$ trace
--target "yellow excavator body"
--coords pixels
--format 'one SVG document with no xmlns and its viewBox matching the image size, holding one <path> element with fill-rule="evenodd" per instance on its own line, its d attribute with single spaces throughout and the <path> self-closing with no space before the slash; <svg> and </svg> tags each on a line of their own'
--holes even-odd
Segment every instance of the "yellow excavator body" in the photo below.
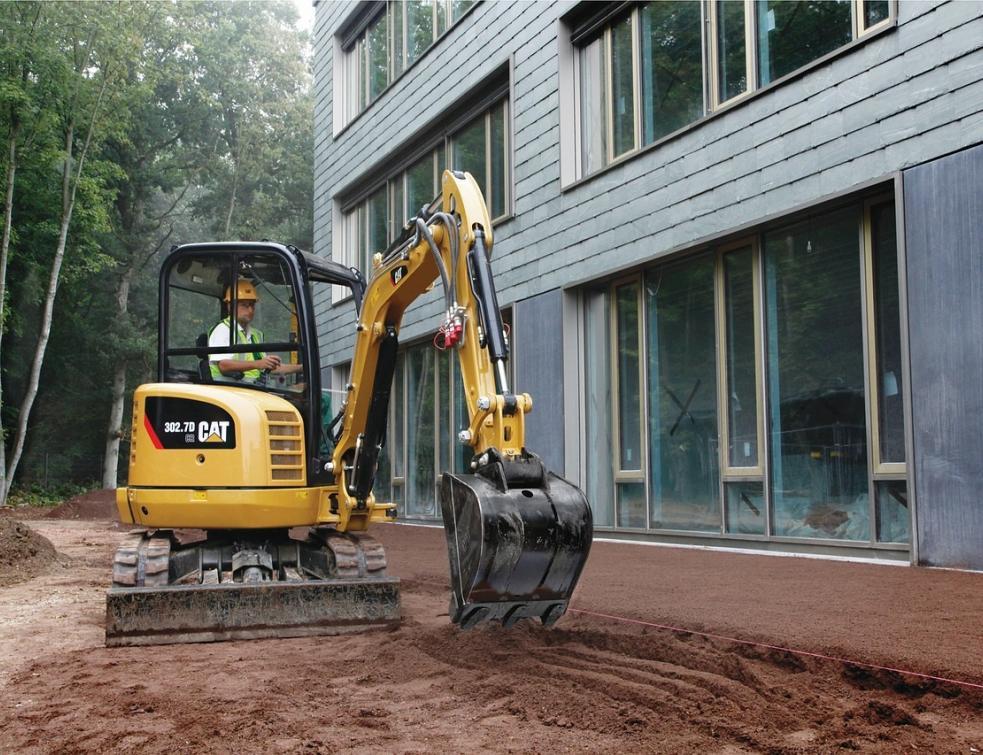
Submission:
<svg viewBox="0 0 983 755">
<path fill-rule="evenodd" d="M 106 644 L 130 645 L 337 633 L 396 625 L 400 617 L 398 579 L 388 575 L 384 548 L 365 532 L 372 524 L 395 520 L 396 504 L 375 499 L 373 487 L 384 442 L 403 311 L 440 279 L 446 304 L 436 339 L 460 364 L 467 414 L 457 438 L 473 452 L 468 468 L 442 474 L 438 493 L 447 537 L 451 584 L 450 617 L 463 628 L 494 621 L 506 627 L 529 617 L 551 626 L 566 609 L 589 552 L 592 533 L 590 506 L 580 489 L 552 473 L 525 446 L 525 424 L 533 398 L 512 392 L 507 380 L 508 337 L 501 321 L 491 270 L 492 228 L 481 192 L 470 174 L 444 171 L 441 196 L 414 218 L 390 247 L 376 255 L 368 286 L 360 272 L 272 242 L 227 242 L 176 246 L 161 267 L 158 382 L 141 385 L 134 394 L 128 484 L 116 492 L 120 521 L 144 528 L 130 533 L 117 552 L 107 602 Z M 339 412 L 332 412 L 330 392 L 321 388 L 313 288 L 319 285 L 349 287 L 358 316 L 350 376 Z"/>
</svg>

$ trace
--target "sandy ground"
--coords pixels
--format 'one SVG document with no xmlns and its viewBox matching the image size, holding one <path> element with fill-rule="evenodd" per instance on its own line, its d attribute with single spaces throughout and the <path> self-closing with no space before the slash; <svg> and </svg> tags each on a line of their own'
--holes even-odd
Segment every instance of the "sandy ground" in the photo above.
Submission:
<svg viewBox="0 0 983 755">
<path fill-rule="evenodd" d="M 384 525 L 373 532 L 387 544 L 392 572 L 402 578 L 402 624 L 398 630 L 353 636 L 157 647 L 108 649 L 103 646 L 104 598 L 112 552 L 123 531 L 109 519 L 85 519 L 75 507 L 76 518 L 34 518 L 27 523 L 64 557 L 31 579 L 0 588 L 0 752 L 468 752 L 835 752 L 983 752 L 983 690 L 970 685 L 983 683 L 983 575 L 835 562 L 596 543 L 570 613 L 550 631 L 530 624 L 505 632 L 486 629 L 462 633 L 447 622 L 444 535 L 436 529 Z M 739 642 L 735 638 L 943 676 L 969 684 L 948 683 Z"/>
</svg>

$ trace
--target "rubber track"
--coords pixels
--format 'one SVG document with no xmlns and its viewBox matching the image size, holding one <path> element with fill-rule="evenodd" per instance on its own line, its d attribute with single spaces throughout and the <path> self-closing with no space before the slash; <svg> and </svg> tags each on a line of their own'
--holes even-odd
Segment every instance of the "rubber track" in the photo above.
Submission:
<svg viewBox="0 0 983 755">
<path fill-rule="evenodd" d="M 112 574 L 112 583 L 114 587 L 147 587 L 166 586 L 169 581 L 169 561 L 171 544 L 169 538 L 153 537 L 154 533 L 143 531 L 135 531 L 127 534 L 115 553 Z"/>
<path fill-rule="evenodd" d="M 334 556 L 337 577 L 369 577 L 384 576 L 387 565 L 387 561 L 383 545 L 373 537 L 362 534 L 356 535 L 338 532 L 332 529 L 325 528 L 311 531 L 311 536 L 330 550 Z"/>
</svg>

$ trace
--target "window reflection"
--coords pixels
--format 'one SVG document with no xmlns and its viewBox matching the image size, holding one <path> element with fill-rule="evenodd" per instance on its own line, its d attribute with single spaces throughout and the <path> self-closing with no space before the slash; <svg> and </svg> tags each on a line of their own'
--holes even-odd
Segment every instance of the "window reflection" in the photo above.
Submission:
<svg viewBox="0 0 983 755">
<path fill-rule="evenodd" d="M 896 543 L 906 543 L 910 541 L 910 521 L 908 493 L 906 482 L 902 480 L 895 481 L 879 482 L 875 484 L 877 524 L 877 538 L 879 542 Z"/>
<path fill-rule="evenodd" d="M 608 290 L 586 291 L 584 300 L 585 354 L 585 438 L 590 440 L 587 445 L 586 491 L 596 526 L 614 526 L 613 483 L 614 452 L 612 438 L 612 421 L 614 414 L 612 409 L 610 342 L 610 298 Z"/>
<path fill-rule="evenodd" d="M 753 252 L 751 246 L 723 255 L 725 290 L 727 398 L 728 424 L 728 464 L 733 467 L 755 467 L 759 466 L 758 451 L 758 401 L 755 338 Z"/>
<path fill-rule="evenodd" d="M 870 538 L 861 297 L 857 211 L 846 210 L 765 236 L 769 346 L 768 373 L 770 400 L 774 534 L 801 537 L 865 540 Z"/>
<path fill-rule="evenodd" d="M 719 101 L 723 102 L 746 91 L 747 87 L 746 31 L 744 3 L 731 0 L 717 0 L 716 7 L 717 31 L 717 69 Z"/>
<path fill-rule="evenodd" d="M 880 448 L 880 461 L 884 463 L 905 462 L 904 426 L 902 386 L 899 286 L 894 206 L 892 202 L 873 207 L 871 211 L 871 228 L 876 316 L 876 356 L 878 387 L 878 413 Z"/>
<path fill-rule="evenodd" d="M 639 12 L 641 51 L 641 77 L 642 115 L 644 126 L 644 143 L 650 143 L 702 117 L 703 113 L 703 61 L 702 28 L 700 1 L 650 3 Z"/>
<path fill-rule="evenodd" d="M 434 360 L 428 344 L 407 349 L 405 357 L 407 389 L 406 401 L 407 429 L 407 487 L 406 510 L 409 515 L 432 517 L 436 515 L 435 504 L 436 487 L 435 468 L 435 446 L 436 434 L 435 419 Z"/>
<path fill-rule="evenodd" d="M 641 470 L 641 414 L 639 343 L 638 287 L 635 283 L 617 288 L 616 296 L 618 340 L 619 410 L 620 424 L 619 428 L 620 470 Z"/>
<path fill-rule="evenodd" d="M 766 534 L 766 507 L 763 482 L 725 483 L 726 515 L 726 529 L 727 533 L 762 535 Z"/>
<path fill-rule="evenodd" d="M 760 84 L 765 85 L 847 43 L 853 38 L 851 0 L 757 0 L 758 60 Z"/>
<path fill-rule="evenodd" d="M 611 59 L 610 86 L 612 94 L 611 106 L 613 111 L 611 116 L 613 137 L 613 158 L 635 148 L 635 128 L 632 50 L 632 16 L 627 17 L 611 27 Z"/>
<path fill-rule="evenodd" d="M 704 257 L 697 260 L 650 273 L 645 277 L 645 287 L 648 334 L 648 376 L 651 519 L 653 527 L 718 532 L 720 527 L 717 395 L 714 289 L 714 262 L 712 257 Z"/>
</svg>

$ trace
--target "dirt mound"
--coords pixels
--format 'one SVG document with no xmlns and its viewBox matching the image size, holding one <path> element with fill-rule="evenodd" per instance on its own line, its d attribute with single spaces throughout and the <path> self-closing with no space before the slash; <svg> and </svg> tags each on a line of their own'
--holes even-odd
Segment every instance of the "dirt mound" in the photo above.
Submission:
<svg viewBox="0 0 983 755">
<path fill-rule="evenodd" d="M 117 519 L 116 498 L 116 489 L 103 489 L 90 491 L 73 497 L 45 514 L 45 518 L 86 520 L 107 519 Z"/>
<path fill-rule="evenodd" d="M 46 570 L 57 557 L 56 551 L 50 541 L 35 532 L 23 522 L 12 519 L 0 519 L 0 586 L 5 586 L 26 580 Z"/>
</svg>

